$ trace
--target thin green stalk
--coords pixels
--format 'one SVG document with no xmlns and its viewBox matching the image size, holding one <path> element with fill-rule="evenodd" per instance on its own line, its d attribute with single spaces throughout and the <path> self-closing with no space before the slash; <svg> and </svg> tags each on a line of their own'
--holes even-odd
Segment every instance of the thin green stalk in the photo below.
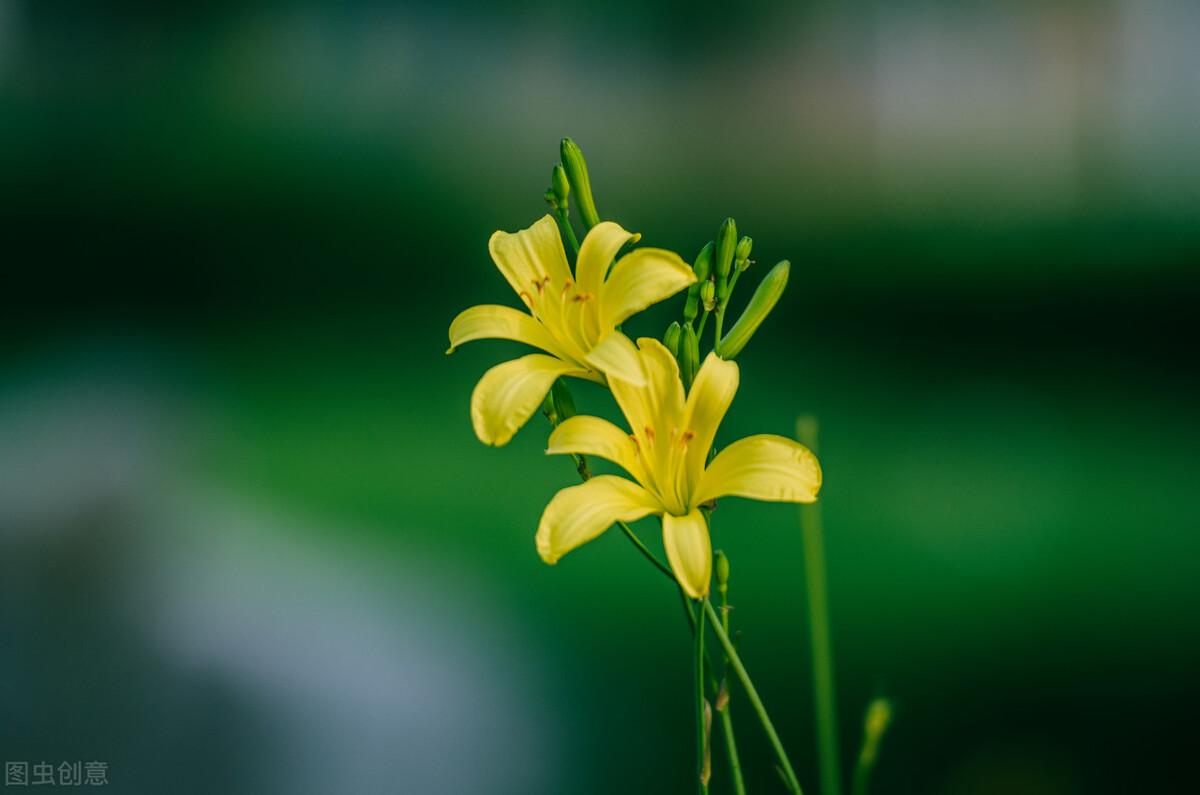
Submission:
<svg viewBox="0 0 1200 795">
<path fill-rule="evenodd" d="M 717 707 L 721 720 L 728 760 L 730 766 L 731 778 L 736 795 L 745 795 L 746 791 L 741 769 L 733 728 L 727 683 L 729 658 L 723 655 L 722 684 L 725 694 L 723 705 L 719 689 L 716 697 Z M 722 627 L 726 636 L 730 635 L 727 581 L 720 589 L 721 599 L 721 615 Z"/>
<path fill-rule="evenodd" d="M 676 578 L 668 566 L 660 561 L 654 554 L 640 539 L 632 529 L 626 522 L 618 520 L 617 524 L 622 531 L 642 554 L 649 561 L 662 573 L 674 582 Z"/>
<path fill-rule="evenodd" d="M 704 647 L 705 625 L 705 613 L 698 602 L 696 608 L 697 612 L 695 632 L 694 678 L 696 701 L 696 739 L 698 792 L 702 795 L 708 795 L 708 780 L 710 772 L 705 707 L 705 652 Z"/>
<path fill-rule="evenodd" d="M 719 617 L 708 599 L 703 599 L 704 607 L 714 632 L 717 636 L 761 723 L 779 763 L 785 783 L 794 795 L 803 795 L 801 787 L 776 731 L 758 694 L 751 679 L 727 634 L 723 628 Z"/>
<path fill-rule="evenodd" d="M 576 256 L 579 253 L 580 247 L 576 234 L 569 220 L 569 216 L 567 212 L 562 210 L 557 210 L 556 215 L 563 235 L 567 240 Z"/>
<path fill-rule="evenodd" d="M 821 787 L 821 795 L 841 795 L 840 761 L 836 704 L 822 517 L 820 502 L 800 507 L 800 522 L 803 543 L 812 656 L 815 717 Z M 797 435 L 802 443 L 816 454 L 818 434 L 816 419 L 807 415 L 797 422 Z"/>
<path fill-rule="evenodd" d="M 710 310 L 706 309 L 702 312 L 696 335 L 698 340 L 702 339 L 705 328 L 709 315 L 711 314 Z"/>
</svg>

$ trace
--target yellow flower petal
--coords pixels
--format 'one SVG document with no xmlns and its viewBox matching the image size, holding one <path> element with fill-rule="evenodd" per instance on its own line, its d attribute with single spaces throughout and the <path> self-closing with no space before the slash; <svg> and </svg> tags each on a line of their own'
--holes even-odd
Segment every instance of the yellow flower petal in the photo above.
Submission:
<svg viewBox="0 0 1200 795">
<path fill-rule="evenodd" d="M 450 348 L 446 353 L 451 353 L 461 344 L 480 339 L 508 339 L 531 345 L 561 358 L 564 354 L 556 342 L 543 325 L 530 315 L 510 307 L 497 305 L 479 305 L 464 310 L 454 320 L 449 328 Z"/>
<path fill-rule="evenodd" d="M 631 437 L 612 423 L 597 417 L 578 415 L 565 420 L 550 435 L 546 452 L 550 454 L 566 454 L 573 453 L 596 456 L 620 465 L 632 476 L 640 482 L 644 480 L 643 468 L 638 456 L 637 445 Z"/>
<path fill-rule="evenodd" d="M 680 438 L 684 396 L 676 361 L 662 343 L 652 338 L 640 338 L 637 343 L 646 386 L 638 386 L 614 376 L 609 379 L 609 387 L 638 441 L 647 477 L 643 482 L 661 498 L 669 511 L 682 512 L 687 509 L 677 486 L 675 463 L 683 449 Z"/>
<path fill-rule="evenodd" d="M 663 515 L 663 533 L 664 545 L 671 568 L 685 593 L 692 598 L 702 598 L 708 594 L 712 567 L 712 548 L 706 521 L 699 509 L 694 509 L 685 516 L 680 517 L 669 514 Z"/>
<path fill-rule="evenodd" d="M 576 283 L 581 291 L 595 295 L 599 295 L 610 264 L 621 247 L 631 240 L 636 240 L 641 236 L 624 230 L 620 225 L 610 221 L 605 221 L 598 224 L 589 231 L 583 241 L 577 258 L 576 273 Z"/>
<path fill-rule="evenodd" d="M 599 295 L 600 322 L 602 330 L 614 328 L 630 316 L 653 304 L 668 298 L 696 281 L 694 271 L 674 252 L 652 248 L 639 248 L 623 257 L 615 264 Z"/>
<path fill-rule="evenodd" d="M 739 380 L 739 371 L 736 363 L 723 360 L 711 352 L 702 365 L 689 392 L 684 412 L 683 426 L 694 435 L 688 445 L 681 477 L 686 479 L 685 492 L 694 492 L 699 481 L 717 430 L 737 391 Z M 693 505 L 704 501 L 692 498 Z"/>
<path fill-rule="evenodd" d="M 547 214 L 528 228 L 515 233 L 496 231 L 489 241 L 489 251 L 497 267 L 515 291 L 528 305 L 541 289 L 546 289 L 545 279 L 549 277 L 555 289 L 561 290 L 571 277 L 557 223 L 551 215 Z"/>
<path fill-rule="evenodd" d="M 537 552 L 546 563 L 553 564 L 567 552 L 597 537 L 617 521 L 634 521 L 662 509 L 645 489 L 627 479 L 610 475 L 595 476 L 583 484 L 562 489 L 551 500 L 544 510 L 536 535 Z"/>
<path fill-rule="evenodd" d="M 646 380 L 638 350 L 622 332 L 612 331 L 599 344 L 590 351 L 586 359 L 587 364 L 597 370 L 637 386 L 645 386 Z"/>
<path fill-rule="evenodd" d="M 822 480 L 822 475 L 818 459 L 809 449 L 795 441 L 781 436 L 763 434 L 752 436 L 736 441 L 725 448 L 715 457 L 703 474 L 693 499 L 698 504 L 723 496 L 737 496 L 766 501 L 808 503 L 815 502 Z"/>
<path fill-rule="evenodd" d="M 476 434 L 483 443 L 498 446 L 504 445 L 538 408 L 555 380 L 561 375 L 581 373 L 575 366 L 545 354 L 531 354 L 497 365 L 486 372 L 477 384 L 471 398 L 471 417 Z"/>
</svg>

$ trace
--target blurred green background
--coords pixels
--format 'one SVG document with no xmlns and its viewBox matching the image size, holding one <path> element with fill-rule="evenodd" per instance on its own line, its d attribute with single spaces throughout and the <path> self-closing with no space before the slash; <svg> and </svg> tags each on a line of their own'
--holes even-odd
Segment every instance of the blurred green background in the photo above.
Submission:
<svg viewBox="0 0 1200 795">
<path fill-rule="evenodd" d="M 446 330 L 456 311 L 479 302 L 517 303 L 486 255 L 489 233 L 533 222 L 563 134 L 584 146 L 601 214 L 690 259 L 728 214 L 753 238 L 759 263 L 794 262 L 787 297 L 741 358 L 743 386 L 722 433 L 790 433 L 800 412 L 820 417 L 829 573 L 845 765 L 850 765 L 868 699 L 885 693 L 897 707 L 874 781 L 876 793 L 1110 793 L 1187 791 L 1198 739 L 1200 608 L 1195 320 L 1200 288 L 1200 7 L 1185 0 L 985 3 L 700 4 L 578 3 L 71 3 L 0 0 L 0 208 L 5 234 L 0 395 L 0 755 L 7 761 L 106 760 L 115 792 L 672 793 L 692 790 L 691 646 L 676 596 L 615 532 L 548 568 L 537 559 L 532 536 L 545 500 L 575 477 L 568 462 L 541 456 L 546 429 L 539 419 L 499 451 L 476 443 L 467 414 L 474 380 L 518 346 L 479 342 L 445 358 Z M 740 645 L 809 792 L 817 791 L 800 538 L 794 507 L 726 500 L 713 530 L 730 556 Z M 732 703 L 752 792 L 782 791 L 738 691 Z M 678 300 L 635 318 L 632 333 L 657 333 L 680 309 Z M 578 388 L 583 410 L 610 411 L 598 390 Z"/>
</svg>

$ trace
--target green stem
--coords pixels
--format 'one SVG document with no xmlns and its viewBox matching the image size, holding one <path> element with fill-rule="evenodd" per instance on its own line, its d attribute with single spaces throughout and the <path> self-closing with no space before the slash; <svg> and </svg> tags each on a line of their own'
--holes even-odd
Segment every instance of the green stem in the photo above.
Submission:
<svg viewBox="0 0 1200 795">
<path fill-rule="evenodd" d="M 722 686 L 726 688 L 725 703 L 718 707 L 723 731 L 728 760 L 730 766 L 731 778 L 736 795 L 745 795 L 746 791 L 734 734 L 727 687 L 728 669 L 728 657 L 723 655 Z M 727 585 L 720 589 L 721 595 L 721 613 L 722 627 L 726 636 L 730 636 L 729 613 Z M 716 698 L 720 701 L 719 688 Z"/>
<path fill-rule="evenodd" d="M 697 340 L 702 339 L 706 324 L 711 311 L 705 308 L 701 316 L 699 325 L 696 332 Z"/>
<path fill-rule="evenodd" d="M 580 246 L 576 234 L 569 220 L 569 212 L 557 209 L 556 213 L 563 236 L 565 237 L 576 255 L 580 252 Z"/>
<path fill-rule="evenodd" d="M 674 575 L 668 566 L 660 561 L 654 554 L 640 539 L 632 529 L 626 522 L 618 520 L 617 524 L 626 536 L 642 554 L 649 561 L 662 573 L 674 582 L 676 581 Z"/>
<path fill-rule="evenodd" d="M 822 516 L 820 503 L 800 506 L 800 519 L 804 553 L 810 630 L 816 727 L 821 788 L 821 795 L 841 795 L 840 760 L 835 692 Z M 814 418 L 806 417 L 797 422 L 798 439 L 815 453 L 817 445 L 817 427 Z"/>
<path fill-rule="evenodd" d="M 708 599 L 703 599 L 704 607 L 714 631 L 717 636 L 761 723 L 779 763 L 786 784 L 793 795 L 802 795 L 801 787 L 776 731 L 758 694 L 749 675 L 721 623 L 720 619 Z"/>
<path fill-rule="evenodd" d="M 708 795 L 708 777 L 709 773 L 705 711 L 705 652 L 704 647 L 705 625 L 705 614 L 701 605 L 697 603 L 697 615 L 695 631 L 695 655 L 694 660 L 696 707 L 696 739 L 698 790 L 701 795 Z"/>
<path fill-rule="evenodd" d="M 732 720 L 728 703 L 724 709 L 719 711 L 727 754 L 734 788 L 736 795 L 746 795 L 746 791 L 741 770 L 739 757 L 736 744 Z"/>
</svg>

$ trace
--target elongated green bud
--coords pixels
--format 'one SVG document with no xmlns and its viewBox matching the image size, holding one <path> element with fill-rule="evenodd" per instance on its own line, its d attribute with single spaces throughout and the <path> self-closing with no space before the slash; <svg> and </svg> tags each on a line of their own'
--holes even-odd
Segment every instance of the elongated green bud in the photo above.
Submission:
<svg viewBox="0 0 1200 795">
<path fill-rule="evenodd" d="M 699 358 L 698 342 L 694 328 L 688 323 L 682 326 L 682 334 L 680 342 L 679 360 L 681 376 L 685 389 L 689 391 L 698 368 Z"/>
<path fill-rule="evenodd" d="M 693 268 L 699 282 L 706 280 L 710 275 L 714 255 L 715 245 L 713 241 L 709 241 L 701 250 L 694 261 Z"/>
<path fill-rule="evenodd" d="M 553 398 L 555 412 L 558 422 L 565 421 L 576 414 L 576 408 L 571 394 L 569 389 L 561 378 L 556 380 L 551 390 L 551 394 Z"/>
<path fill-rule="evenodd" d="M 748 236 L 743 236 L 738 243 L 735 252 L 735 266 L 738 271 L 743 271 L 747 269 L 750 263 L 749 259 L 752 249 L 753 240 Z"/>
<path fill-rule="evenodd" d="M 712 311 L 716 305 L 716 286 L 712 280 L 706 280 L 701 284 L 700 299 L 705 310 Z"/>
<path fill-rule="evenodd" d="M 727 278 L 731 269 L 737 243 L 737 234 L 736 223 L 732 217 L 723 220 L 717 236 L 714 263 L 715 271 L 719 280 Z"/>
<path fill-rule="evenodd" d="M 730 573 L 730 566 L 728 557 L 722 550 L 718 549 L 715 554 L 715 562 L 714 569 L 716 576 L 719 592 L 723 593 L 727 591 Z"/>
<path fill-rule="evenodd" d="M 575 203 L 586 226 L 589 230 L 600 222 L 593 199 L 586 162 L 579 146 L 568 137 L 561 140 L 561 163 L 569 182 L 570 190 L 575 194 Z"/>
<path fill-rule="evenodd" d="M 719 357 L 731 361 L 740 353 L 755 332 L 772 310 L 782 295 L 787 283 L 791 264 L 785 260 L 777 264 L 762 280 L 746 308 L 735 324 L 714 349 Z"/>
<path fill-rule="evenodd" d="M 664 336 L 664 345 L 670 351 L 672 355 L 678 358 L 681 334 L 681 326 L 677 321 L 673 321 L 667 329 Z"/>
<path fill-rule="evenodd" d="M 701 290 L 711 271 L 713 255 L 715 245 L 711 240 L 699 252 L 693 264 L 693 269 L 697 277 L 697 282 L 690 286 L 687 293 L 684 314 L 685 323 L 690 324 L 698 315 L 701 298 Z"/>
<path fill-rule="evenodd" d="M 554 194 L 557 199 L 559 208 L 566 209 L 568 205 L 568 196 L 570 191 L 570 187 L 566 172 L 561 164 L 555 164 L 552 170 L 551 186 Z"/>
</svg>

